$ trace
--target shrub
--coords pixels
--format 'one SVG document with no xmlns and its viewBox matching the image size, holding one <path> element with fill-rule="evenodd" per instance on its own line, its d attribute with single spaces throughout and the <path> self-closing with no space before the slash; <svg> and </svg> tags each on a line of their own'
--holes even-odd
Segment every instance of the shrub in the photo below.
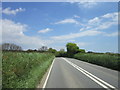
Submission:
<svg viewBox="0 0 120 90">
<path fill-rule="evenodd" d="M 118 56 L 116 55 L 102 54 L 86 53 L 77 53 L 79 54 L 75 54 L 74 57 L 74 58 L 84 61 L 95 64 L 99 65 L 113 69 L 118 70 L 118 62 L 119 64 Z"/>
</svg>

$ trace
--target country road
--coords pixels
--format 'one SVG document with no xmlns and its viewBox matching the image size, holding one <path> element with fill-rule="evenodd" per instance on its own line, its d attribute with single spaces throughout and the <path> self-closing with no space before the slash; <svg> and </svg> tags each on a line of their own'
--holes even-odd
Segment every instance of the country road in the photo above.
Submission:
<svg viewBox="0 0 120 90">
<path fill-rule="evenodd" d="M 114 90 L 116 87 L 116 90 L 117 90 L 118 86 L 118 73 L 117 71 L 108 69 L 100 66 L 94 65 L 89 63 L 74 59 L 70 58 L 65 58 L 59 57 L 61 58 L 55 58 L 53 65 L 50 67 L 52 67 L 49 75 L 48 80 L 47 80 L 44 88 L 104 88 L 108 90 Z"/>
</svg>

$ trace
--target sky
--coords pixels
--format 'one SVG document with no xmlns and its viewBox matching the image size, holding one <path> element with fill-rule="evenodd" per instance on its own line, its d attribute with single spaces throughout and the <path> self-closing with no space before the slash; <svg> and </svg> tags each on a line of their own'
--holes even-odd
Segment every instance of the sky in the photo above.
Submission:
<svg viewBox="0 0 120 90">
<path fill-rule="evenodd" d="M 0 18 L 0 21 L 2 21 L 2 43 L 13 43 L 19 45 L 24 49 L 37 49 L 41 47 L 42 46 L 46 46 L 49 48 L 51 47 L 58 50 L 67 48 L 64 46 L 69 42 L 76 43 L 79 47 L 81 49 L 85 49 L 86 51 L 103 52 L 114 52 L 114 53 L 118 52 L 118 3 L 116 2 L 3 2 L 2 4 L 2 8 L 0 9 L 2 12 L 2 18 Z"/>
</svg>

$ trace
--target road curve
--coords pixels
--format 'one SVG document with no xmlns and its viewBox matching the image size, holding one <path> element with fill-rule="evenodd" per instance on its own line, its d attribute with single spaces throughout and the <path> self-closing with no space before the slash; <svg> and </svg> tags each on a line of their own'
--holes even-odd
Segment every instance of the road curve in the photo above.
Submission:
<svg viewBox="0 0 120 90">
<path fill-rule="evenodd" d="M 99 89 L 97 88 L 108 90 L 117 90 L 118 88 L 118 73 L 117 71 L 108 69 L 100 66 L 94 65 L 89 63 L 74 59 L 70 58 L 65 58 L 59 57 L 61 58 L 55 58 L 55 60 L 53 64 L 52 69 L 49 76 L 45 86 L 45 88 L 82 88 L 86 89 L 90 88 Z"/>
</svg>

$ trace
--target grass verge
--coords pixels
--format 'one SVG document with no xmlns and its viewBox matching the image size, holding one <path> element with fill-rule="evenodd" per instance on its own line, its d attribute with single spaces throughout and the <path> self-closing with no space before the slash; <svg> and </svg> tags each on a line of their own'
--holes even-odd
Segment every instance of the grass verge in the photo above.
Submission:
<svg viewBox="0 0 120 90">
<path fill-rule="evenodd" d="M 48 68 L 51 64 L 54 58 L 54 55 L 49 53 L 43 53 L 33 52 L 29 53 L 25 52 L 3 52 L 2 61 L 2 73 L 3 79 L 2 77 L 3 82 L 2 87 L 5 88 L 36 88 L 36 84 L 37 86 L 39 82 L 47 70 Z"/>
</svg>

